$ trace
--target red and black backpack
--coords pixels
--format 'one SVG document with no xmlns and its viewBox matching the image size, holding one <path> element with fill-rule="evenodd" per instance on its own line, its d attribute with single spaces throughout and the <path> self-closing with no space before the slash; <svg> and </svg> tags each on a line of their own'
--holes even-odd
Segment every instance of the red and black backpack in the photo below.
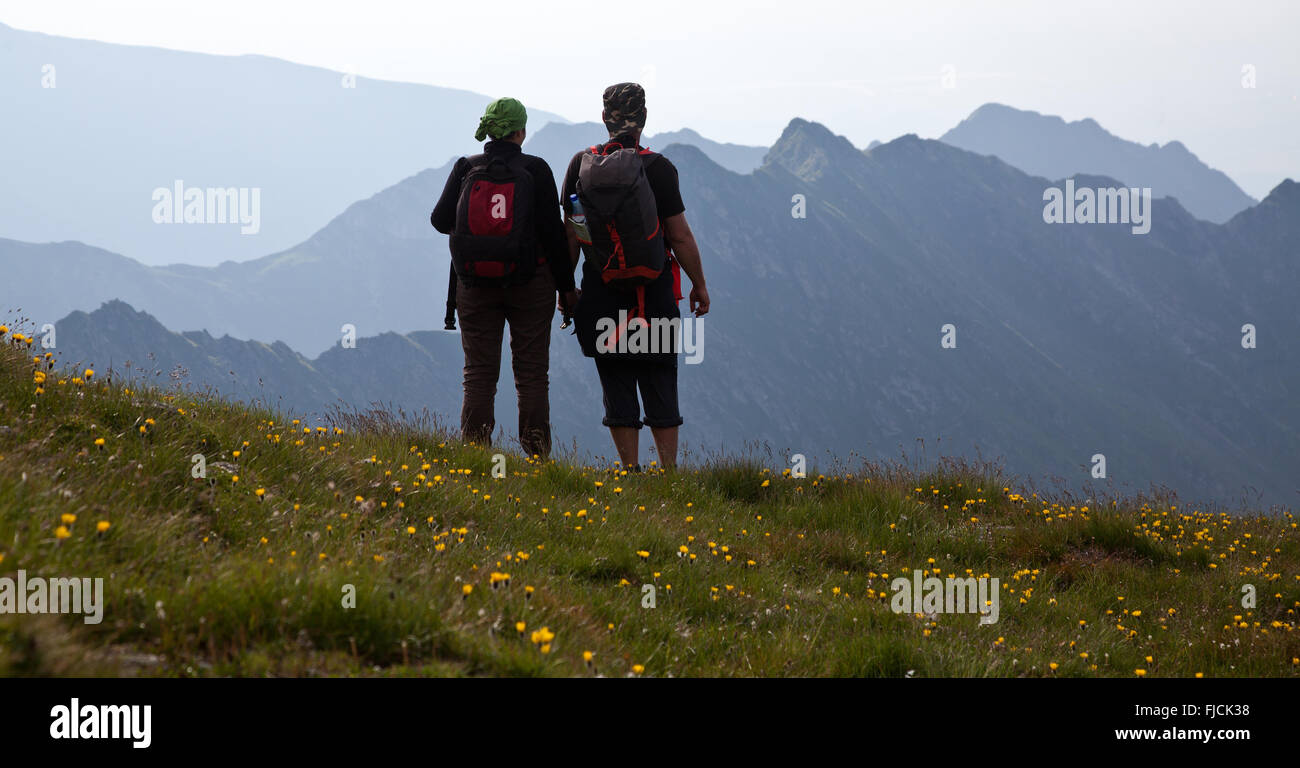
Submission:
<svg viewBox="0 0 1300 768">
<path fill-rule="evenodd" d="M 457 275 L 468 284 L 485 281 L 524 281 L 535 271 L 535 230 L 533 224 L 534 189 L 532 176 L 525 167 L 522 155 L 504 157 L 481 154 L 469 158 L 470 167 L 462 182 L 456 210 L 456 224 L 448 242 Z"/>
<path fill-rule="evenodd" d="M 645 172 L 645 167 L 661 156 L 635 147 L 625 148 L 614 141 L 602 146 L 592 146 L 581 156 L 576 192 L 583 208 L 591 241 L 582 243 L 588 259 L 601 266 L 601 277 L 610 287 L 630 289 L 645 285 L 657 279 L 665 268 L 667 256 L 654 196 Z"/>
</svg>

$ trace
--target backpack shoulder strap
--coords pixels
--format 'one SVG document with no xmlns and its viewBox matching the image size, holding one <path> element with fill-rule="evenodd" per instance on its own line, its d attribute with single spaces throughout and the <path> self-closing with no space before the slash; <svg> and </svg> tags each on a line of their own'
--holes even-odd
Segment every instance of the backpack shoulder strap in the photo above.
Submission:
<svg viewBox="0 0 1300 768">
<path fill-rule="evenodd" d="M 465 164 L 460 179 L 460 193 L 463 198 L 469 187 L 470 178 L 472 175 L 486 167 L 485 154 L 477 154 L 461 159 Z"/>
</svg>

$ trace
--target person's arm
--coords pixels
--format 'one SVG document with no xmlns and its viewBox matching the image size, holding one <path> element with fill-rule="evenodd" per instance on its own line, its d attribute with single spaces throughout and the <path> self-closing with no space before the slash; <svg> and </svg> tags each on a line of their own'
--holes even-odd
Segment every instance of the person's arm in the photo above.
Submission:
<svg viewBox="0 0 1300 768">
<path fill-rule="evenodd" d="M 691 281 L 692 287 L 689 295 L 691 311 L 698 317 L 709 313 L 710 301 L 704 277 L 699 249 L 684 213 L 680 213 L 664 221 L 666 240 L 676 259 Z"/>
<path fill-rule="evenodd" d="M 560 195 L 560 201 L 562 206 L 563 226 L 566 238 L 566 253 L 570 271 L 576 269 L 581 255 L 581 249 L 572 222 L 568 219 L 572 212 L 569 196 L 576 187 L 576 176 L 579 160 L 582 153 L 577 153 L 571 161 L 567 169 Z M 576 307 L 582 292 L 575 287 L 569 294 L 560 296 L 560 308 L 572 313 Z"/>
<path fill-rule="evenodd" d="M 564 231 L 566 236 L 567 258 L 571 275 L 578 262 L 580 254 L 580 247 L 572 224 L 566 214 L 564 224 Z M 576 285 L 572 284 L 568 291 L 560 291 L 557 303 L 558 309 L 571 315 L 574 311 L 581 296 L 581 290 L 576 289 Z"/>
<path fill-rule="evenodd" d="M 572 205 L 570 201 L 570 195 L 576 193 L 576 185 L 578 170 L 582 153 L 580 152 L 572 158 L 567 169 L 563 185 L 561 189 L 561 202 L 564 214 L 564 223 L 567 239 L 567 251 L 571 266 L 575 269 L 581 256 L 581 248 L 573 225 L 569 218 L 572 213 Z"/>
<path fill-rule="evenodd" d="M 456 211 L 460 188 L 464 175 L 464 167 L 465 157 L 457 161 L 448 177 L 442 193 L 431 214 L 430 219 L 432 225 L 438 232 L 450 235 L 455 225 Z"/>
<path fill-rule="evenodd" d="M 532 169 L 535 192 L 536 220 L 538 241 L 553 277 L 557 291 L 564 296 L 575 289 L 573 269 L 569 256 L 562 211 L 558 199 L 554 177 L 548 164 L 539 159 Z"/>
<path fill-rule="evenodd" d="M 572 268 L 576 268 L 581 256 L 581 247 L 574 227 L 571 221 L 566 217 L 564 224 L 567 240 L 567 254 Z"/>
</svg>

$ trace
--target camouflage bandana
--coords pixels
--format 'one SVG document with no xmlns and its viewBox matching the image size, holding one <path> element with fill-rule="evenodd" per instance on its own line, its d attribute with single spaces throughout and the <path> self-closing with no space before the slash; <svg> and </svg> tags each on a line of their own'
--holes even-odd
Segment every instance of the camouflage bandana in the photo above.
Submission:
<svg viewBox="0 0 1300 768">
<path fill-rule="evenodd" d="M 636 83 L 626 82 L 609 86 L 603 93 L 604 117 L 605 125 L 611 137 L 639 134 L 644 126 L 646 116 L 644 88 Z"/>
</svg>

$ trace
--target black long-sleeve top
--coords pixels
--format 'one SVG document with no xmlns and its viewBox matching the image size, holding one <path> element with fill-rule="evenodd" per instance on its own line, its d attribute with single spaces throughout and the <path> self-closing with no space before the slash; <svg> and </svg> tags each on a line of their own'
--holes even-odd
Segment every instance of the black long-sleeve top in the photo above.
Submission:
<svg viewBox="0 0 1300 768">
<path fill-rule="evenodd" d="M 552 273 L 557 290 L 564 292 L 574 289 L 575 283 L 572 264 L 569 259 L 567 241 L 554 176 L 548 164 L 540 157 L 523 154 L 525 168 L 532 176 L 534 191 L 534 223 L 536 230 L 536 245 Z M 462 157 L 456 162 L 430 217 L 432 226 L 443 234 L 451 234 L 456 221 L 456 210 L 461 185 L 470 168 L 469 158 Z M 484 147 L 485 154 L 506 156 L 523 153 L 519 145 L 506 140 L 490 140 Z"/>
</svg>

